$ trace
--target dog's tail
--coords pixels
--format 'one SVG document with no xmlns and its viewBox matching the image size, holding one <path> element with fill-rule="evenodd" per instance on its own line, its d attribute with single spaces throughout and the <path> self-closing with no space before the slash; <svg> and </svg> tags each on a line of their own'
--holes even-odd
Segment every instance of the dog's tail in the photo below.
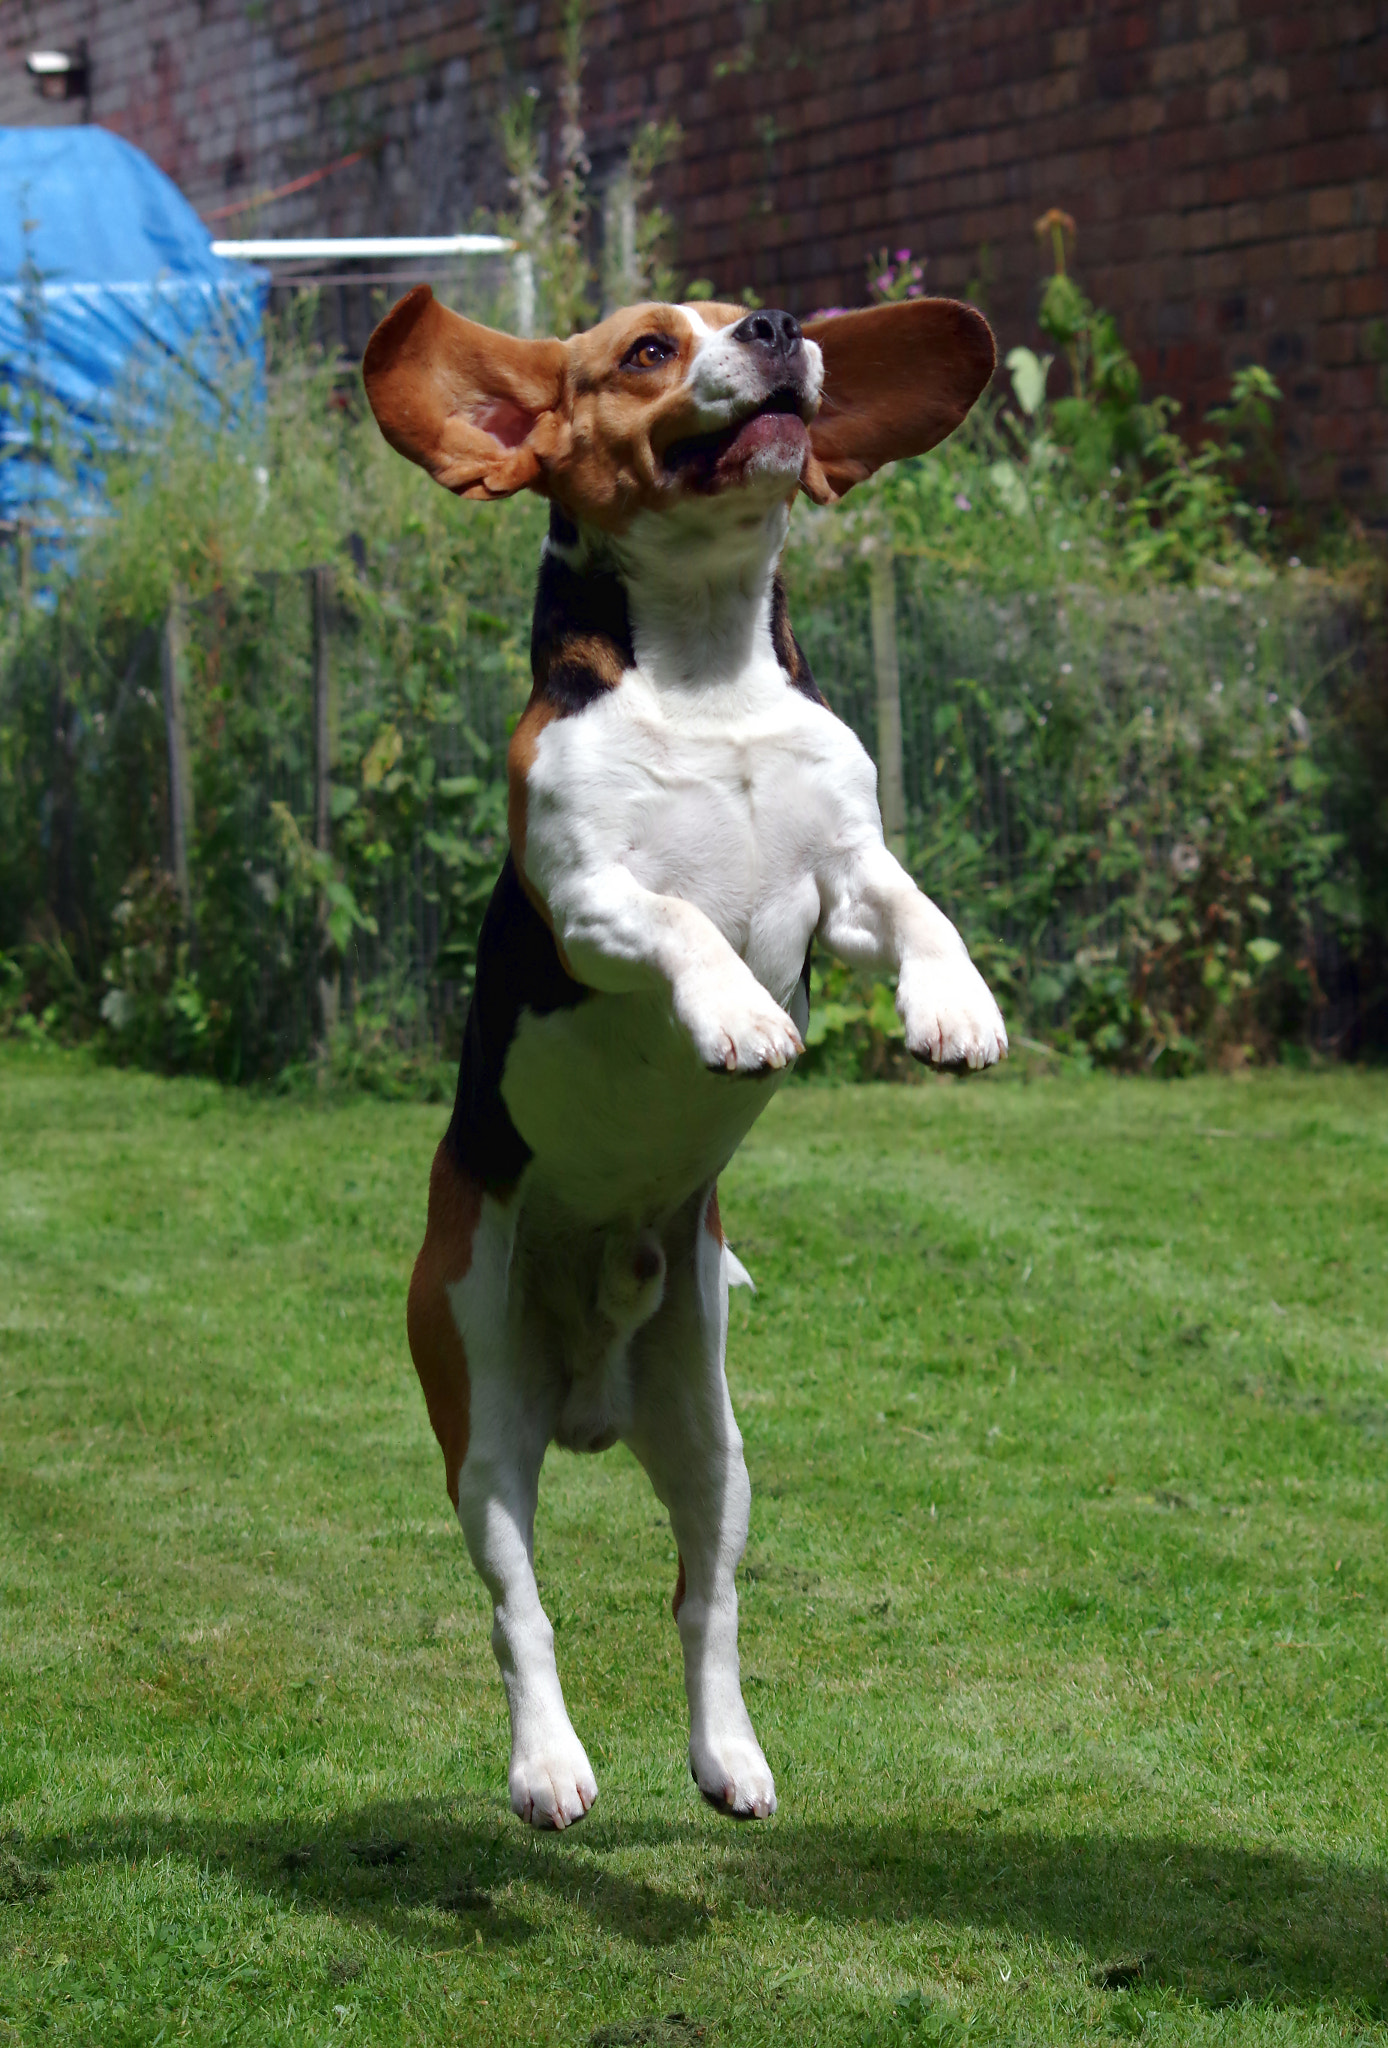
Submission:
<svg viewBox="0 0 1388 2048">
<path fill-rule="evenodd" d="M 753 1279 L 745 1266 L 725 1241 L 723 1248 L 727 1278 L 729 1288 L 744 1288 L 755 1294 L 757 1290 Z"/>
</svg>

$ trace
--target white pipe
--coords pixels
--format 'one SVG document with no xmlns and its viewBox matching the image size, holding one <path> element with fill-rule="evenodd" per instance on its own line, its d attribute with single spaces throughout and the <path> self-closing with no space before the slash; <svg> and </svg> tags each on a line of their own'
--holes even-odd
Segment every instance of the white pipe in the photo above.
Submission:
<svg viewBox="0 0 1388 2048">
<path fill-rule="evenodd" d="M 512 267 L 515 295 L 516 332 L 523 338 L 533 338 L 535 330 L 536 304 L 535 277 L 533 259 L 529 250 L 518 249 L 514 255 Z"/>
<path fill-rule="evenodd" d="M 464 234 L 438 237 L 379 237 L 212 241 L 212 253 L 219 258 L 253 261 L 300 260 L 307 259 L 341 260 L 437 257 L 510 253 L 516 246 L 510 239 L 494 235 Z"/>
</svg>

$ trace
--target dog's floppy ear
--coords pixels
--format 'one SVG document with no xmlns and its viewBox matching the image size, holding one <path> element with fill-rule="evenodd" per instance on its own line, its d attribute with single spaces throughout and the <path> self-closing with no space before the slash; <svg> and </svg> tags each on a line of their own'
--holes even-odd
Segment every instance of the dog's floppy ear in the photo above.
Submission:
<svg viewBox="0 0 1388 2048">
<path fill-rule="evenodd" d="M 384 438 L 451 491 L 473 499 L 495 500 L 542 481 L 545 463 L 557 453 L 567 430 L 562 410 L 566 353 L 558 340 L 523 340 L 468 321 L 435 301 L 429 285 L 418 285 L 393 308 L 371 334 L 363 361 L 364 386 Z"/>
<path fill-rule="evenodd" d="M 995 345 L 988 323 L 975 309 L 948 299 L 917 299 L 830 315 L 806 323 L 802 332 L 824 352 L 824 378 L 820 408 L 809 429 L 811 449 L 801 482 L 817 503 L 828 505 L 889 461 L 927 451 L 958 427 L 989 381 L 995 364 Z"/>
</svg>

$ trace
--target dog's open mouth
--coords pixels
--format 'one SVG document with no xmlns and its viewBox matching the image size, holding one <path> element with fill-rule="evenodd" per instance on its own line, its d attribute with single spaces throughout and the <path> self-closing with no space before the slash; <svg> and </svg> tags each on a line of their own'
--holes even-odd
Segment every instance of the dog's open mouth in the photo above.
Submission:
<svg viewBox="0 0 1388 2048">
<path fill-rule="evenodd" d="M 708 487 L 720 481 L 732 481 L 752 464 L 754 458 L 775 450 L 785 458 L 780 466 L 790 467 L 790 457 L 806 448 L 805 396 L 792 385 L 778 387 L 752 411 L 731 426 L 708 434 L 686 437 L 671 444 L 662 456 L 666 472 L 697 488 Z"/>
</svg>

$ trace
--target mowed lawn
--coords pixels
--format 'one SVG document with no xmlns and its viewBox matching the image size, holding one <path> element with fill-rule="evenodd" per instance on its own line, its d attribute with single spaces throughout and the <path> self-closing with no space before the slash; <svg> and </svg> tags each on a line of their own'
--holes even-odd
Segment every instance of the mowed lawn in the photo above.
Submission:
<svg viewBox="0 0 1388 2048">
<path fill-rule="evenodd" d="M 702 1806 L 688 1777 L 669 1530 L 633 1460 L 550 1455 L 542 1486 L 537 1558 L 571 1711 L 600 1779 L 593 1815 L 564 1837 L 535 1837 L 508 1813 L 504 1709 L 483 1597 L 466 1559 L 404 1343 L 403 1303 L 441 1111 L 362 1100 L 321 1108 L 114 1073 L 54 1053 L 0 1050 L 0 2042 L 569 2043 L 1296 2042 L 1388 2039 L 1388 1076 L 1342 1073 L 1164 1084 L 1008 1075 L 901 1089 L 791 1088 L 777 1100 L 722 1183 L 724 1221 L 760 1292 L 733 1296 L 729 1370 L 755 1490 L 742 1602 L 745 1692 L 779 1785 L 775 1820 L 740 1828 Z"/>
</svg>

